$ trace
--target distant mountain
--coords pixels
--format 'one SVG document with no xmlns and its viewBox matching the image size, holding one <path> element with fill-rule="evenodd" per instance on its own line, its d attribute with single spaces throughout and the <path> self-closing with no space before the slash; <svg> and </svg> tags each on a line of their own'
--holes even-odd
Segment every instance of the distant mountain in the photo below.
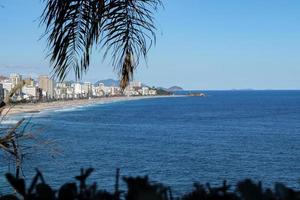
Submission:
<svg viewBox="0 0 300 200">
<path fill-rule="evenodd" d="M 168 89 L 164 87 L 156 87 L 156 89 L 164 90 L 167 91 Z"/>
<path fill-rule="evenodd" d="M 100 80 L 95 83 L 95 85 L 99 85 L 99 83 L 103 83 L 105 86 L 112 87 L 118 87 L 120 85 L 120 81 L 119 80 L 109 79 L 103 79 L 105 80 Z M 165 93 L 162 91 L 165 91 L 167 93 L 172 93 L 176 91 L 181 91 L 184 89 L 178 86 L 174 86 L 169 88 L 158 87 L 155 89 L 157 89 L 163 93 Z M 142 83 L 142 87 L 150 87 L 148 86 L 147 85 Z"/>
<path fill-rule="evenodd" d="M 95 85 L 98 85 L 100 83 L 104 83 L 105 87 L 106 86 L 112 87 L 110 86 L 116 87 L 120 85 L 120 81 L 119 80 L 109 79 L 104 79 L 106 80 L 101 80 L 96 82 Z M 142 83 L 142 87 L 149 87 L 149 86 Z"/>
<path fill-rule="evenodd" d="M 175 93 L 172 92 L 167 90 L 160 87 L 161 88 L 156 88 L 157 92 L 157 95 L 171 95 Z"/>
<path fill-rule="evenodd" d="M 168 87 L 167 91 L 174 92 L 178 91 L 182 91 L 184 89 L 178 86 L 173 86 L 169 88 Z"/>
<path fill-rule="evenodd" d="M 101 80 L 96 82 L 95 85 L 99 85 L 99 83 L 102 83 L 106 86 L 113 87 L 111 86 L 115 87 L 119 86 L 120 83 L 119 80 L 109 79 L 104 79 L 106 80 Z"/>
</svg>

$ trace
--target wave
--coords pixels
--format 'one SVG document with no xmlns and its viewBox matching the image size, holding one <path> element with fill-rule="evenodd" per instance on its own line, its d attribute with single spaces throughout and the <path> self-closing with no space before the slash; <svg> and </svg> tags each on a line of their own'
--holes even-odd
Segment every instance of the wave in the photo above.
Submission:
<svg viewBox="0 0 300 200">
<path fill-rule="evenodd" d="M 68 112 L 78 110 L 81 108 L 77 106 L 75 107 L 66 107 L 50 110 L 47 111 L 60 112 Z"/>
<path fill-rule="evenodd" d="M 19 121 L 20 120 L 12 119 L 3 119 L 5 120 L 1 121 L 1 125 L 13 125 L 18 123 Z"/>
<path fill-rule="evenodd" d="M 68 106 L 61 108 L 49 109 L 46 111 L 50 112 L 48 111 L 52 112 L 50 111 L 57 112 L 67 112 L 78 111 L 85 110 L 89 108 L 98 106 L 104 104 L 108 104 L 118 102 L 118 100 L 114 100 L 116 101 L 103 102 L 99 102 L 80 105 L 72 106 Z"/>
</svg>

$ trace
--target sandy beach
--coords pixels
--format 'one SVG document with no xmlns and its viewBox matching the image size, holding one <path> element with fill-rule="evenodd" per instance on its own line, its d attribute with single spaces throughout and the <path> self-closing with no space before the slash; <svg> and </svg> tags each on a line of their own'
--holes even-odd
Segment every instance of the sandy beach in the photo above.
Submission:
<svg viewBox="0 0 300 200">
<path fill-rule="evenodd" d="M 84 99 L 69 100 L 65 101 L 63 100 L 51 102 L 35 103 L 27 103 L 8 106 L 4 110 L 2 114 L 4 114 L 3 115 L 7 113 L 7 116 L 15 115 L 23 113 L 37 113 L 41 112 L 45 110 L 57 110 L 66 108 L 70 108 L 79 106 L 95 104 L 100 104 L 116 102 L 121 101 L 137 100 L 151 98 L 158 98 L 167 97 L 165 96 L 145 96 L 127 97 L 123 96 L 125 97 L 104 97 L 102 98 Z"/>
</svg>

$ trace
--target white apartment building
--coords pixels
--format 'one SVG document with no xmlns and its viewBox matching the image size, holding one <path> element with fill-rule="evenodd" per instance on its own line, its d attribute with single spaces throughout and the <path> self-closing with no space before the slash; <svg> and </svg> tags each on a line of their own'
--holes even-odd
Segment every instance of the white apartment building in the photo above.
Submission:
<svg viewBox="0 0 300 200">
<path fill-rule="evenodd" d="M 2 83 L 2 84 L 4 91 L 4 96 L 8 95 L 11 90 L 12 90 L 13 86 L 12 82 L 9 80 L 4 80 Z"/>
<path fill-rule="evenodd" d="M 138 88 L 142 87 L 142 83 L 139 81 L 132 81 L 131 83 L 130 81 L 130 86 L 133 87 Z"/>
<path fill-rule="evenodd" d="M 74 87 L 73 88 L 70 84 L 69 87 L 68 85 L 66 89 L 68 90 L 66 90 L 67 96 L 68 99 L 72 99 L 75 98 Z"/>
<path fill-rule="evenodd" d="M 84 94 L 85 97 L 91 97 L 92 95 L 92 86 L 91 82 L 84 82 L 83 86 L 82 87 Z"/>
<path fill-rule="evenodd" d="M 136 96 L 140 95 L 139 91 L 135 90 L 135 88 L 131 86 L 128 86 L 128 88 L 127 86 L 123 92 L 124 95 L 129 96 Z"/>
<path fill-rule="evenodd" d="M 22 89 L 23 97 L 24 99 L 29 100 L 37 100 L 39 95 L 38 92 L 38 88 L 36 86 L 32 85 L 25 85 Z"/>
<path fill-rule="evenodd" d="M 9 79 L 12 84 L 12 88 L 13 88 L 22 81 L 22 76 L 18 74 L 10 74 L 10 78 Z M 20 89 L 16 91 L 14 96 L 16 99 L 21 98 L 21 89 Z"/>
<path fill-rule="evenodd" d="M 74 96 L 75 98 L 79 98 L 83 97 L 84 93 L 83 88 L 81 83 L 73 83 L 72 86 L 74 89 Z"/>
<path fill-rule="evenodd" d="M 12 83 L 13 87 L 14 87 L 19 83 L 22 81 L 22 76 L 18 74 L 10 74 L 10 80 Z"/>
<path fill-rule="evenodd" d="M 55 90 L 55 98 L 58 99 L 66 99 L 67 97 L 67 88 L 65 87 L 55 87 L 54 92 Z"/>
<path fill-rule="evenodd" d="M 111 96 L 115 96 L 120 94 L 120 88 L 118 87 L 110 87 L 110 94 Z"/>
<path fill-rule="evenodd" d="M 153 89 L 150 89 L 149 91 L 149 95 L 152 96 L 158 95 L 157 94 L 157 90 Z"/>
<path fill-rule="evenodd" d="M 148 96 L 149 94 L 149 88 L 147 87 L 142 87 L 142 95 L 144 96 Z"/>
<path fill-rule="evenodd" d="M 99 91 L 103 91 L 104 95 L 109 95 L 110 90 L 111 89 L 103 84 L 105 83 L 99 83 L 98 88 Z"/>
</svg>

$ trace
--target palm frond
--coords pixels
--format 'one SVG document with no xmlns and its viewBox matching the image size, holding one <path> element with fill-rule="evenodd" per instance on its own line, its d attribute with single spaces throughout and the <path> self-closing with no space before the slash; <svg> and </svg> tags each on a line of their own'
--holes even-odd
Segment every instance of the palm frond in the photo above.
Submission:
<svg viewBox="0 0 300 200">
<path fill-rule="evenodd" d="M 48 37 L 48 45 L 51 49 L 50 53 L 54 74 L 61 80 L 63 80 L 69 71 L 73 68 L 76 76 L 76 78 L 81 78 L 81 74 L 87 70 L 90 62 L 90 53 L 92 46 L 98 39 L 100 35 L 100 29 L 104 5 L 104 0 L 46 0 L 46 6 L 42 15 L 41 23 L 46 25 L 46 31 L 45 33 Z"/>
<path fill-rule="evenodd" d="M 153 13 L 161 3 L 159 0 L 112 0 L 107 5 L 104 24 L 103 27 L 104 36 L 103 41 L 103 47 L 106 47 L 106 51 L 105 55 L 112 52 L 112 61 L 113 67 L 119 71 L 120 79 L 120 86 L 124 89 L 133 77 L 134 69 L 138 66 L 140 57 L 146 58 L 148 50 L 156 40 Z"/>
<path fill-rule="evenodd" d="M 81 78 L 82 74 L 88 69 L 90 62 L 90 56 L 93 45 L 100 44 L 105 50 L 105 57 L 111 54 L 112 64 L 115 69 L 119 71 L 121 87 L 125 88 L 133 76 L 134 69 L 138 66 L 140 57 L 146 58 L 147 53 L 149 49 L 155 41 L 155 30 L 153 14 L 161 4 L 161 0 L 43 0 L 47 3 L 42 16 L 41 23 L 46 25 L 46 31 L 45 33 L 48 37 L 48 45 L 50 49 L 51 62 L 53 66 L 54 74 L 62 81 L 72 68 L 75 72 L 76 78 Z"/>
</svg>

